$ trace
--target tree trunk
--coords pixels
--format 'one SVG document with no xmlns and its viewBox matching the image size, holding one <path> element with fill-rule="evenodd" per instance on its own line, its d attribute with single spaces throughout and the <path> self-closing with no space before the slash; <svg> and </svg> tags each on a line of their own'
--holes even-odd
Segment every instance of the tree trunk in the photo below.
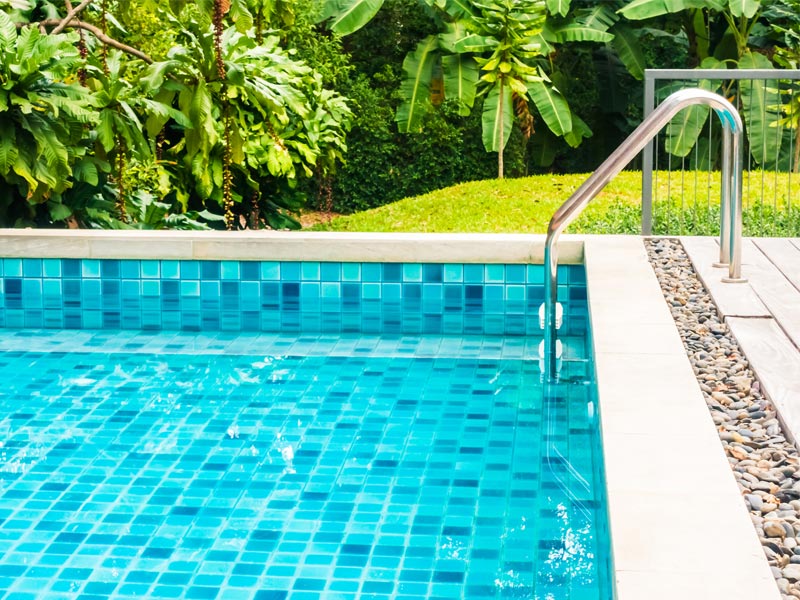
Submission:
<svg viewBox="0 0 800 600">
<path fill-rule="evenodd" d="M 800 124 L 796 127 L 795 140 L 795 146 L 793 166 L 793 171 L 796 173 L 800 172 Z"/>
<path fill-rule="evenodd" d="M 500 146 L 498 152 L 498 179 L 504 179 L 504 106 L 503 102 L 504 86 L 501 81 L 498 100 L 500 109 L 499 112 L 500 121 L 499 125 L 500 141 Z"/>
</svg>

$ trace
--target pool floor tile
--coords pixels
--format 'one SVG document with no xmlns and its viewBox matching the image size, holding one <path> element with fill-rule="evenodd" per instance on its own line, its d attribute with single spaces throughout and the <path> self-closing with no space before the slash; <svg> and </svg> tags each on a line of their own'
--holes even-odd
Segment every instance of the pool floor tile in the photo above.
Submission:
<svg viewBox="0 0 800 600">
<path fill-rule="evenodd" d="M 596 414 L 587 410 L 592 394 L 587 376 L 592 370 L 580 338 L 568 342 L 560 386 L 543 399 L 536 343 L 516 338 L 421 336 L 365 336 L 261 334 L 209 334 L 22 330 L 0 332 L 0 548 L 0 584 L 10 597 L 61 598 L 355 598 L 492 598 L 523 597 L 570 599 L 587 590 L 600 599 L 605 581 L 602 491 L 590 449 L 596 445 Z M 420 276 L 436 279 L 443 274 L 422 270 Z"/>
</svg>

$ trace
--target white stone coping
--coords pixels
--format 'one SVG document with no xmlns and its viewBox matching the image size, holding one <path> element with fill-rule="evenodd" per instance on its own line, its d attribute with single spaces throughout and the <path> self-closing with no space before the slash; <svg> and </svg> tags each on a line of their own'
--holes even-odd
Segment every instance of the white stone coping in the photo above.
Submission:
<svg viewBox="0 0 800 600">
<path fill-rule="evenodd" d="M 559 244 L 561 263 L 581 263 L 585 254 L 603 436 L 617 600 L 779 600 L 779 593 L 729 466 L 676 329 L 639 237 L 617 236 L 564 236 Z M 282 232 L 187 232 L 0 230 L 0 257 L 22 257 L 336 261 L 349 262 L 543 262 L 544 235 L 312 233 Z"/>
<path fill-rule="evenodd" d="M 640 237 L 585 237 L 588 294 L 594 344 L 604 450 L 617 600 L 779 600 L 780 594 L 734 478 L 676 328 Z"/>
<path fill-rule="evenodd" d="M 249 231 L 233 232 L 205 231 L 136 231 L 0 229 L 0 257 L 211 260 L 271 260 L 361 262 L 543 263 L 544 236 L 525 234 L 428 234 Z M 559 244 L 561 264 L 577 264 L 583 262 L 583 243 L 571 236 L 565 236 Z"/>
</svg>

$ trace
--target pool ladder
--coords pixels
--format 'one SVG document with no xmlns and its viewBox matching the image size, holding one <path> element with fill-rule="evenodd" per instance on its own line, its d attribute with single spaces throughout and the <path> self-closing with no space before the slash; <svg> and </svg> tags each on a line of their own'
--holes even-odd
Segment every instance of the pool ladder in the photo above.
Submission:
<svg viewBox="0 0 800 600">
<path fill-rule="evenodd" d="M 544 326 L 544 338 L 543 357 L 545 382 L 555 382 L 558 377 L 556 346 L 556 314 L 557 304 L 558 251 L 556 243 L 560 235 L 588 204 L 658 133 L 680 110 L 693 105 L 705 105 L 714 109 L 723 126 L 723 152 L 721 198 L 720 259 L 716 266 L 728 266 L 728 276 L 723 281 L 733 283 L 746 281 L 741 277 L 742 194 L 742 120 L 736 108 L 723 96 L 697 88 L 690 88 L 673 93 L 664 100 L 560 207 L 554 214 L 549 223 L 544 254 L 545 279 Z"/>
</svg>

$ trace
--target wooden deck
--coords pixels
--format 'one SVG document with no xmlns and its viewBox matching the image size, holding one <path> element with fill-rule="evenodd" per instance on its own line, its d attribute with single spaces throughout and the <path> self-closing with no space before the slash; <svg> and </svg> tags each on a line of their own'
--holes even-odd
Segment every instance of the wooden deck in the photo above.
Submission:
<svg viewBox="0 0 800 600">
<path fill-rule="evenodd" d="M 727 270 L 710 266 L 719 258 L 719 244 L 714 238 L 686 238 L 681 241 L 702 281 L 710 292 L 720 312 L 748 358 L 768 398 L 775 404 L 788 431 L 795 441 L 800 441 L 800 239 L 770 238 L 743 239 L 742 256 L 742 274 L 748 283 L 722 283 L 721 279 Z"/>
</svg>

